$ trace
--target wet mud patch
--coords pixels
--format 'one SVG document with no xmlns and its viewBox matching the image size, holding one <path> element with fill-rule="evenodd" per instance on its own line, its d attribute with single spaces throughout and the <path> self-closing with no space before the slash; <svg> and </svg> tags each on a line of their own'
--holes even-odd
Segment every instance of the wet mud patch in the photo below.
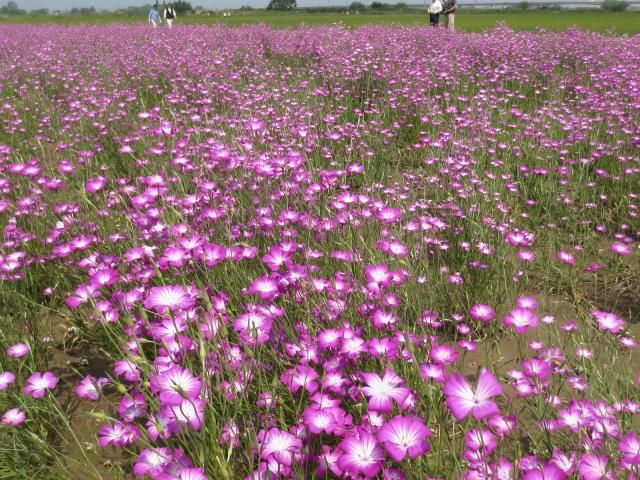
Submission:
<svg viewBox="0 0 640 480">
<path fill-rule="evenodd" d="M 67 472 L 73 480 L 97 479 L 102 480 L 118 480 L 127 478 L 124 472 L 129 469 L 130 457 L 124 449 L 100 448 L 97 443 L 97 433 L 106 420 L 102 418 L 104 413 L 115 417 L 119 397 L 113 387 L 106 385 L 97 401 L 84 400 L 77 397 L 75 390 L 79 382 L 87 375 L 95 377 L 108 377 L 112 363 L 99 350 L 84 342 L 75 344 L 69 335 L 70 331 L 66 326 L 65 319 L 55 322 L 54 333 L 54 348 L 49 359 L 49 369 L 60 379 L 56 391 L 56 398 L 68 416 L 75 438 L 68 432 L 56 441 L 66 459 Z"/>
</svg>

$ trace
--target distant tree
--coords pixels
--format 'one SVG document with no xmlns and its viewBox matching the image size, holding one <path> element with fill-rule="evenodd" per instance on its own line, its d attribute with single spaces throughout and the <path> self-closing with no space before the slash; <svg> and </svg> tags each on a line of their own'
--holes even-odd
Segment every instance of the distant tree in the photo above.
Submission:
<svg viewBox="0 0 640 480">
<path fill-rule="evenodd" d="M 355 1 L 351 3 L 349 7 L 349 10 L 354 11 L 361 11 L 366 9 L 366 5 L 364 3 L 357 1 Z"/>
<path fill-rule="evenodd" d="M 177 1 L 172 3 L 174 9 L 177 15 L 178 14 L 182 14 L 193 11 L 193 7 L 192 6 L 189 2 L 183 0 L 179 0 Z"/>
<path fill-rule="evenodd" d="M 291 10 L 296 8 L 297 4 L 296 0 L 270 0 L 266 10 Z"/>
<path fill-rule="evenodd" d="M 392 4 L 376 1 L 375 1 L 370 4 L 371 9 L 376 10 L 392 10 L 400 8 L 406 8 L 406 4 L 404 3 Z"/>
<path fill-rule="evenodd" d="M 507 10 L 525 11 L 530 9 L 531 6 L 528 1 L 523 1 L 521 2 L 512 4 L 507 6 Z"/>
<path fill-rule="evenodd" d="M 6 5 L 0 8 L 0 14 L 11 15 L 19 15 L 24 14 L 27 12 L 25 10 L 21 10 L 18 6 L 16 2 L 12 1 L 9 1 Z"/>
<path fill-rule="evenodd" d="M 629 7 L 629 3 L 623 0 L 604 0 L 601 5 L 602 9 L 613 12 L 620 12 L 624 11 Z"/>
</svg>

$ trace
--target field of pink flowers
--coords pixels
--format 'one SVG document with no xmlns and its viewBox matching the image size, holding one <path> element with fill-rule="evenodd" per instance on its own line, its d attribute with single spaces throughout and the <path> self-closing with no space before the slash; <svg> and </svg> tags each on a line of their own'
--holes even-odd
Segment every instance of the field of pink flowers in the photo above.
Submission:
<svg viewBox="0 0 640 480">
<path fill-rule="evenodd" d="M 114 25 L 97 27 L 0 26 L 0 479 L 38 478 L 196 480 L 285 478 L 531 480 L 640 479 L 640 358 L 634 337 L 640 327 L 640 36 L 618 37 L 580 31 L 517 33 L 502 27 L 482 34 L 449 33 L 443 29 L 371 26 L 350 30 L 337 26 L 287 28 L 179 26 L 171 31 Z"/>
</svg>

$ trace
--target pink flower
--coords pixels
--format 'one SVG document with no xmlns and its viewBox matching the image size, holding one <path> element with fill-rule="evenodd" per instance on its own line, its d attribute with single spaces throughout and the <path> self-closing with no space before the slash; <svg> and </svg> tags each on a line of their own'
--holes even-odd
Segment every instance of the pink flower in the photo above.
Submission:
<svg viewBox="0 0 640 480">
<path fill-rule="evenodd" d="M 585 454 L 587 455 L 583 455 L 578 466 L 578 470 L 581 480 L 593 480 L 612 479 L 614 478 L 612 472 L 608 468 L 608 459 L 607 455 Z"/>
<path fill-rule="evenodd" d="M 339 468 L 355 476 L 361 473 L 367 478 L 371 478 L 376 476 L 380 470 L 385 458 L 384 450 L 372 434 L 359 427 L 355 433 L 349 435 L 339 444 L 338 448 L 342 453 L 339 458 L 337 463 Z"/>
<path fill-rule="evenodd" d="M 261 459 L 267 459 L 272 458 L 280 464 L 287 466 L 291 466 L 294 456 L 300 452 L 302 448 L 302 441 L 291 433 L 276 428 L 272 428 L 265 434 L 261 444 L 260 453 Z"/>
<path fill-rule="evenodd" d="M 288 386 L 291 392 L 296 394 L 302 387 L 310 393 L 314 393 L 318 388 L 318 384 L 317 380 L 319 377 L 318 373 L 311 367 L 304 365 L 300 365 L 292 369 L 286 370 L 281 376 L 281 381 Z"/>
<path fill-rule="evenodd" d="M 490 322 L 495 318 L 496 314 L 495 310 L 489 305 L 483 304 L 474 304 L 469 311 L 469 314 L 474 320 L 478 320 L 486 323 Z"/>
<path fill-rule="evenodd" d="M 152 377 L 150 382 L 151 390 L 155 393 L 159 393 L 159 399 L 162 404 L 167 405 L 180 405 L 184 399 L 195 399 L 199 397 L 201 391 L 202 383 L 200 379 L 192 374 L 188 368 L 184 368 L 179 365 L 175 365 L 158 375 Z"/>
<path fill-rule="evenodd" d="M 624 320 L 614 313 L 596 310 L 593 310 L 591 313 L 596 319 L 599 329 L 605 331 L 609 331 L 614 334 L 618 333 L 625 328 L 625 324 Z"/>
<path fill-rule="evenodd" d="M 510 434 L 515 431 L 516 425 L 517 423 L 515 415 L 511 415 L 507 417 L 499 414 L 495 415 L 488 419 L 487 423 L 490 428 L 499 436 L 506 436 Z"/>
<path fill-rule="evenodd" d="M 204 402 L 200 399 L 183 399 L 179 405 L 166 406 L 166 411 L 171 413 L 180 424 L 187 425 L 197 431 L 202 427 L 204 420 Z"/>
<path fill-rule="evenodd" d="M 399 320 L 397 316 L 394 313 L 385 311 L 385 310 L 378 309 L 373 312 L 371 316 L 371 320 L 374 326 L 379 329 L 392 329 L 393 327 Z"/>
<path fill-rule="evenodd" d="M 99 177 L 91 178 L 87 180 L 86 186 L 86 190 L 91 193 L 95 193 L 105 187 L 108 181 L 107 178 L 101 176 Z"/>
<path fill-rule="evenodd" d="M 518 308 L 511 311 L 503 320 L 504 325 L 514 327 L 517 333 L 521 334 L 525 332 L 530 328 L 535 328 L 538 324 L 538 317 L 534 312 L 528 309 Z"/>
<path fill-rule="evenodd" d="M 164 439 L 169 438 L 180 431 L 180 427 L 178 423 L 174 418 L 170 411 L 161 411 L 153 415 L 146 423 L 147 431 L 151 440 Z"/>
<path fill-rule="evenodd" d="M 117 446 L 128 446 L 134 444 L 141 434 L 138 428 L 132 425 L 126 425 L 120 422 L 117 422 L 112 425 L 107 424 L 102 427 L 99 432 L 99 445 L 103 448 L 110 444 Z"/>
<path fill-rule="evenodd" d="M 619 449 L 624 455 L 623 459 L 626 462 L 633 465 L 640 465 L 640 436 L 633 432 L 630 432 L 622 437 L 619 442 Z"/>
<path fill-rule="evenodd" d="M 446 382 L 443 390 L 447 397 L 446 403 L 456 419 L 460 421 L 465 418 L 471 413 L 477 419 L 483 419 L 498 413 L 499 409 L 496 403 L 490 399 L 495 396 L 503 394 L 504 390 L 494 375 L 484 368 L 480 375 L 475 393 L 465 378 L 459 374 L 452 375 Z"/>
<path fill-rule="evenodd" d="M 627 244 L 622 242 L 616 242 L 612 244 L 611 243 L 610 249 L 615 253 L 622 256 L 628 256 L 632 255 L 632 251 L 631 246 Z"/>
<path fill-rule="evenodd" d="M 23 390 L 25 394 L 30 394 L 34 398 L 43 398 L 47 391 L 55 388 L 58 382 L 58 378 L 51 372 L 39 373 L 41 372 L 34 372 L 27 380 L 27 384 Z"/>
<path fill-rule="evenodd" d="M 19 343 L 11 346 L 7 349 L 7 356 L 14 358 L 19 358 L 23 357 L 31 352 L 29 345 L 24 343 Z"/>
<path fill-rule="evenodd" d="M 179 466 L 175 473 L 164 472 L 157 476 L 154 480 L 209 480 L 204 471 L 204 467 Z"/>
<path fill-rule="evenodd" d="M 534 251 L 522 249 L 517 252 L 517 256 L 520 261 L 526 263 L 534 263 L 536 260 L 536 255 Z"/>
<path fill-rule="evenodd" d="M 102 387 L 110 382 L 108 378 L 101 377 L 97 379 L 89 374 L 78 384 L 75 391 L 77 396 L 80 398 L 93 401 L 98 400 Z"/>
<path fill-rule="evenodd" d="M 446 376 L 446 371 L 443 366 L 426 363 L 420 366 L 420 371 L 422 378 L 426 381 L 432 380 L 439 383 L 444 383 Z"/>
<path fill-rule="evenodd" d="M 386 264 L 382 264 L 380 265 L 372 265 L 365 267 L 365 279 L 368 284 L 374 284 L 379 285 L 385 288 L 391 284 L 393 276 Z"/>
<path fill-rule="evenodd" d="M 576 468 L 577 461 L 576 456 L 577 458 L 576 451 L 572 452 L 568 455 L 558 448 L 554 448 L 552 456 L 550 463 L 556 466 L 560 469 L 567 475 L 572 475 Z"/>
<path fill-rule="evenodd" d="M 263 275 L 262 277 L 252 282 L 248 291 L 248 293 L 252 295 L 255 294 L 259 295 L 261 299 L 266 300 L 271 300 L 277 296 L 279 291 L 277 283 L 273 279 L 266 275 Z"/>
<path fill-rule="evenodd" d="M 538 301 L 534 297 L 530 296 L 520 296 L 516 301 L 516 306 L 519 308 L 535 311 L 538 306 Z"/>
<path fill-rule="evenodd" d="M 458 353 L 455 349 L 450 346 L 446 345 L 437 345 L 432 347 L 428 355 L 435 365 L 450 365 L 456 362 L 458 357 Z"/>
<path fill-rule="evenodd" d="M 139 369 L 135 363 L 130 360 L 120 360 L 115 362 L 114 367 L 114 372 L 115 374 L 124 378 L 130 382 L 134 382 L 138 381 L 141 377 L 141 373 Z"/>
<path fill-rule="evenodd" d="M 398 208 L 394 208 L 384 207 L 377 213 L 376 218 L 380 221 L 388 224 L 395 223 L 401 220 L 402 216 L 402 211 Z"/>
<path fill-rule="evenodd" d="M 403 404 L 411 392 L 407 387 L 403 386 L 404 380 L 396 374 L 391 369 L 387 369 L 382 377 L 375 373 L 362 373 L 361 376 L 367 386 L 360 388 L 364 395 L 368 397 L 368 411 L 389 412 L 392 410 L 393 404 L 392 400 L 394 400 L 399 404 Z"/>
<path fill-rule="evenodd" d="M 241 315 L 234 321 L 234 330 L 239 333 L 242 340 L 250 346 L 254 346 L 262 344 L 269 341 L 271 329 L 273 324 L 273 320 L 264 314 L 257 311 L 252 311 Z"/>
<path fill-rule="evenodd" d="M 522 364 L 524 374 L 529 377 L 534 378 L 541 380 L 546 380 L 550 376 L 551 370 L 551 366 L 549 362 L 535 358 L 531 358 L 523 361 Z"/>
<path fill-rule="evenodd" d="M 0 423 L 14 427 L 21 425 L 26 419 L 26 413 L 18 408 L 11 408 L 4 413 L 1 420 L 0 419 Z"/>
<path fill-rule="evenodd" d="M 396 416 L 387 423 L 383 425 L 378 433 L 377 437 L 391 457 L 397 462 L 402 461 L 408 454 L 411 458 L 415 458 L 428 452 L 430 448 L 427 438 L 433 433 L 424 423 L 421 419 L 414 417 L 410 417 Z"/>
<path fill-rule="evenodd" d="M 568 252 L 564 251 L 558 251 L 556 255 L 556 258 L 560 261 L 568 265 L 573 266 L 575 263 L 575 256 L 572 254 Z"/>
<path fill-rule="evenodd" d="M 0 391 L 4 391 L 5 390 L 14 382 L 16 377 L 14 376 L 16 375 L 11 372 L 7 371 L 3 372 L 0 372 Z"/>
<path fill-rule="evenodd" d="M 305 410 L 303 416 L 305 424 L 310 432 L 317 434 L 324 432 L 332 435 L 338 428 L 343 426 L 345 421 L 345 413 L 340 407 L 328 408 L 324 408 L 310 407 Z"/>
<path fill-rule="evenodd" d="M 184 310 L 188 309 L 194 306 L 195 300 L 186 290 L 182 285 L 169 285 L 167 286 L 155 287 L 151 288 L 144 302 L 144 307 L 149 310 L 154 310 L 161 313 L 168 309 L 171 311 Z"/>
<path fill-rule="evenodd" d="M 162 447 L 158 447 L 153 449 L 145 448 L 140 453 L 134 465 L 134 474 L 139 477 L 143 477 L 147 475 L 151 476 L 152 478 L 157 476 L 164 471 L 165 467 L 171 462 L 172 458 L 170 449 Z"/>
<path fill-rule="evenodd" d="M 497 437 L 488 430 L 470 430 L 466 432 L 465 445 L 468 450 L 472 452 L 476 452 L 481 451 L 487 454 L 492 453 L 497 447 Z"/>
<path fill-rule="evenodd" d="M 534 469 L 530 470 L 524 475 L 523 480 L 563 480 L 567 478 L 567 475 L 563 471 L 553 464 L 549 464 L 539 469 Z"/>
</svg>

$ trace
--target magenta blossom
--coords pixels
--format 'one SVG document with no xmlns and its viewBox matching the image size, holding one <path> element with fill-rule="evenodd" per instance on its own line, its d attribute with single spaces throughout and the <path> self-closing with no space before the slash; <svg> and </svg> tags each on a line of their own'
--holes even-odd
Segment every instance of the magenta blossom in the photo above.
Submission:
<svg viewBox="0 0 640 480">
<path fill-rule="evenodd" d="M 550 463 L 545 466 L 541 468 L 537 468 L 527 471 L 524 476 L 522 480 L 564 480 L 568 477 L 563 471 L 553 464 Z"/>
<path fill-rule="evenodd" d="M 407 455 L 413 458 L 420 456 L 428 452 L 430 448 L 427 438 L 433 433 L 424 423 L 421 419 L 414 417 L 410 417 L 396 416 L 380 428 L 377 437 L 391 457 L 398 462 L 403 460 Z"/>
<path fill-rule="evenodd" d="M 528 329 L 537 327 L 538 323 L 538 316 L 531 310 L 522 308 L 518 308 L 511 311 L 503 320 L 504 325 L 513 327 L 517 333 L 521 334 L 527 331 Z"/>
<path fill-rule="evenodd" d="M 27 355 L 31 352 L 30 345 L 23 343 L 18 343 L 9 347 L 6 352 L 9 357 L 15 358 L 19 358 L 23 357 Z"/>
<path fill-rule="evenodd" d="M 167 285 L 169 286 L 155 287 L 151 288 L 147 297 L 144 302 L 144 307 L 149 310 L 154 310 L 160 313 L 167 309 L 171 311 L 190 309 L 195 304 L 195 300 L 187 291 L 183 286 L 177 285 Z"/>
<path fill-rule="evenodd" d="M 610 245 L 610 247 L 612 252 L 622 256 L 630 256 L 632 255 L 632 251 L 631 246 L 625 243 L 621 242 L 616 242 Z"/>
<path fill-rule="evenodd" d="M 625 328 L 625 321 L 617 315 L 613 313 L 597 310 L 593 310 L 591 313 L 595 318 L 597 322 L 599 330 L 608 331 L 615 334 L 618 333 Z"/>
<path fill-rule="evenodd" d="M 11 408 L 4 413 L 0 421 L 2 424 L 14 427 L 21 425 L 26 419 L 26 413 L 18 408 Z"/>
<path fill-rule="evenodd" d="M 362 392 L 369 399 L 368 406 L 369 411 L 390 412 L 392 409 L 394 399 L 401 406 L 410 394 L 410 390 L 404 386 L 404 380 L 395 373 L 392 369 L 387 369 L 382 377 L 375 373 L 362 373 L 361 376 L 367 386 L 361 388 Z"/>
<path fill-rule="evenodd" d="M 248 294 L 257 294 L 261 299 L 266 300 L 271 300 L 277 296 L 279 292 L 279 290 L 277 282 L 267 275 L 264 275 L 260 278 L 255 280 L 250 284 L 250 288 L 248 290 Z"/>
<path fill-rule="evenodd" d="M 495 318 L 496 314 L 495 310 L 489 305 L 483 304 L 474 304 L 469 311 L 469 315 L 475 320 L 481 321 L 487 323 L 491 322 Z"/>
<path fill-rule="evenodd" d="M 153 478 L 163 472 L 172 459 L 170 449 L 162 447 L 151 449 L 145 448 L 139 455 L 134 465 L 134 474 L 139 477 L 143 477 L 148 475 Z"/>
<path fill-rule="evenodd" d="M 487 370 L 482 369 L 475 392 L 464 377 L 459 374 L 455 374 L 450 377 L 445 384 L 443 390 L 446 395 L 446 403 L 456 419 L 461 420 L 471 414 L 477 419 L 484 419 L 498 413 L 499 409 L 496 403 L 490 399 L 495 396 L 503 394 L 504 390 L 494 375 Z"/>
<path fill-rule="evenodd" d="M 455 349 L 448 345 L 437 345 L 432 347 L 428 355 L 435 365 L 450 365 L 456 362 L 459 355 Z"/>
<path fill-rule="evenodd" d="M 27 384 L 23 390 L 25 394 L 29 394 L 34 398 L 43 398 L 47 391 L 55 388 L 59 380 L 53 373 L 49 372 L 39 373 L 41 372 L 34 372 L 27 380 Z"/>
<path fill-rule="evenodd" d="M 178 466 L 176 472 L 164 472 L 158 475 L 154 480 L 209 480 L 202 467 Z"/>
<path fill-rule="evenodd" d="M 372 478 L 376 476 L 380 470 L 385 459 L 384 450 L 373 435 L 362 428 L 358 428 L 356 432 L 345 437 L 337 448 L 342 452 L 337 463 L 339 468 L 344 471 L 348 472 L 354 476 L 361 474 L 368 478 Z"/>
<path fill-rule="evenodd" d="M 240 334 L 241 339 L 249 345 L 254 346 L 262 344 L 268 341 L 273 323 L 272 319 L 260 312 L 256 311 L 252 311 L 241 315 L 234 321 L 234 330 Z"/>
<path fill-rule="evenodd" d="M 15 380 L 16 379 L 15 375 L 11 372 L 7 371 L 3 372 L 0 372 L 0 391 L 6 390 Z"/>
<path fill-rule="evenodd" d="M 94 401 L 98 400 L 101 392 L 102 391 L 102 387 L 110 383 L 109 379 L 104 377 L 96 378 L 90 375 L 88 375 L 78 384 L 75 390 L 77 396 L 82 399 Z"/>
<path fill-rule="evenodd" d="M 619 450 L 623 453 L 624 457 L 624 461 L 632 465 L 640 465 L 640 436 L 634 432 L 630 432 L 621 438 L 619 444 Z"/>
<path fill-rule="evenodd" d="M 160 402 L 165 405 L 180 405 L 184 399 L 195 399 L 199 397 L 201 391 L 202 385 L 200 378 L 196 377 L 188 368 L 184 368 L 178 365 L 174 366 L 163 372 L 158 375 L 152 377 L 150 382 L 152 391 L 158 393 Z"/>
<path fill-rule="evenodd" d="M 581 480 L 594 480 L 613 479 L 614 477 L 613 472 L 608 467 L 609 458 L 606 455 L 585 454 L 587 455 L 583 455 L 578 466 L 578 470 Z"/>
<path fill-rule="evenodd" d="M 300 452 L 302 448 L 302 441 L 294 435 L 288 432 L 275 428 L 271 428 L 267 433 L 261 432 L 264 436 L 261 442 L 260 454 L 261 458 L 266 459 L 272 458 L 280 464 L 288 467 L 292 465 L 294 456 Z"/>
<path fill-rule="evenodd" d="M 120 422 L 117 422 L 111 425 L 109 424 L 103 426 L 100 430 L 98 443 L 103 448 L 110 444 L 117 446 L 129 446 L 136 442 L 139 437 L 140 437 L 141 433 L 138 428 L 133 425 L 127 425 Z"/>
</svg>

